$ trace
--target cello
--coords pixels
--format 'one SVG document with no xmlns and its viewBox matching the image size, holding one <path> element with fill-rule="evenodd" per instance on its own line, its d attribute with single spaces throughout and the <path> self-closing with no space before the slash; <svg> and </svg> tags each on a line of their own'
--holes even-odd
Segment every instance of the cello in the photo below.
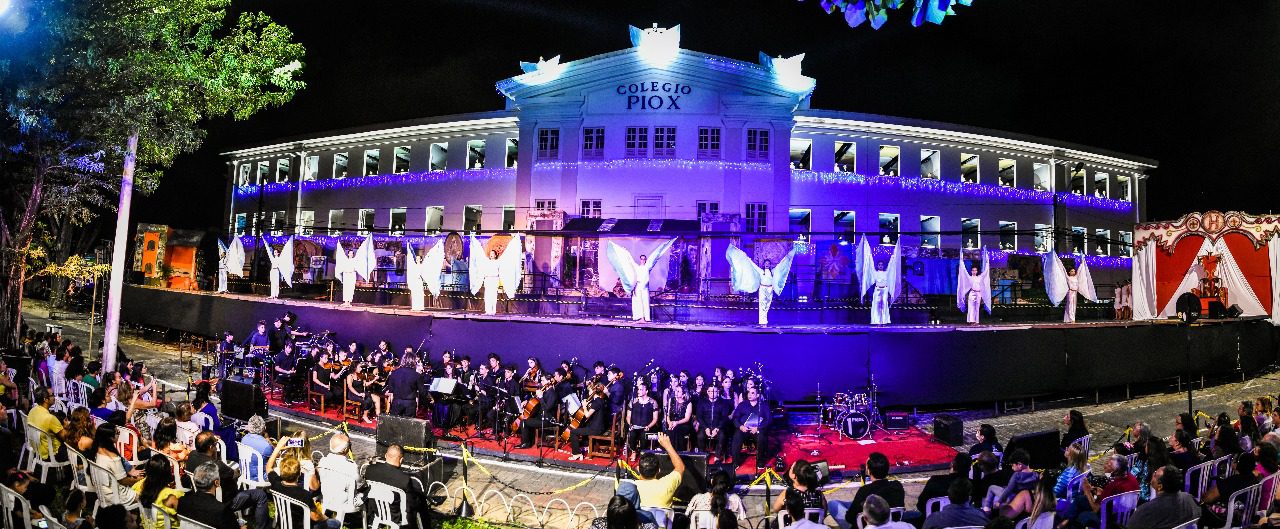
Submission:
<svg viewBox="0 0 1280 529">
<path fill-rule="evenodd" d="M 549 381 L 541 386 L 537 385 L 533 386 L 534 395 L 531 395 L 529 399 L 524 402 L 519 416 L 511 423 L 511 434 L 518 434 L 523 421 L 530 419 L 537 410 L 540 403 L 540 398 L 537 392 L 554 383 Z"/>
<path fill-rule="evenodd" d="M 572 414 L 568 427 L 562 432 L 560 437 L 562 441 L 568 441 L 572 430 L 581 427 L 588 417 L 587 409 L 590 405 L 591 401 L 597 398 L 603 398 L 607 399 L 607 394 L 605 390 L 605 386 L 601 384 L 591 384 L 586 403 L 581 406 Z"/>
</svg>

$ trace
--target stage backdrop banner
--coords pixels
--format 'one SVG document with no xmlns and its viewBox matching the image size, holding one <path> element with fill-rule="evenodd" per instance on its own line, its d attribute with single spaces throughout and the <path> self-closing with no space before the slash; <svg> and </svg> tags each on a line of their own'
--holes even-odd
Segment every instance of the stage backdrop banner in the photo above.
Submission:
<svg viewBox="0 0 1280 529">
<path fill-rule="evenodd" d="M 600 239 L 597 276 L 600 288 L 610 293 L 618 282 L 618 275 L 605 256 L 607 242 L 612 242 L 628 250 L 634 259 L 638 261 L 641 255 L 650 255 L 660 245 L 671 239 L 671 237 L 610 237 Z M 664 289 L 667 282 L 670 256 L 675 253 L 674 249 L 660 262 L 655 264 L 650 273 L 649 287 L 651 291 L 660 291 Z"/>
</svg>

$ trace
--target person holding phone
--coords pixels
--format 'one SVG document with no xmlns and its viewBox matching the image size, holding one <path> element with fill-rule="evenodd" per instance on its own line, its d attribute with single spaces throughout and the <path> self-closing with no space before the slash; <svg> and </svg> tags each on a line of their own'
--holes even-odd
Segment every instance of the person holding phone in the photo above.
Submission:
<svg viewBox="0 0 1280 529">
<path fill-rule="evenodd" d="M 274 469 L 266 477 L 271 484 L 270 489 L 306 505 L 310 506 L 309 513 L 301 513 L 305 518 L 295 515 L 294 519 L 298 526 L 290 529 L 307 529 L 307 525 L 300 523 L 303 519 L 310 519 L 310 527 L 318 527 L 330 529 L 340 529 L 342 520 L 329 518 L 324 514 L 317 500 L 319 487 L 318 475 L 312 471 L 309 476 L 307 486 L 303 486 L 303 470 L 298 458 L 291 454 L 301 446 L 293 446 L 303 439 L 290 437 L 280 439 L 267 464 L 267 468 Z"/>
</svg>

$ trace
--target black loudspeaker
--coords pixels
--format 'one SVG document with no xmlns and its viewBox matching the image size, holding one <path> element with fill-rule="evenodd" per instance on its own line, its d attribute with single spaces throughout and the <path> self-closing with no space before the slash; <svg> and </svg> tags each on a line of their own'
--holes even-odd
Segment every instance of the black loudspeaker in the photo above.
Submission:
<svg viewBox="0 0 1280 529">
<path fill-rule="evenodd" d="M 396 444 L 402 447 L 435 448 L 435 439 L 431 431 L 432 425 L 430 421 L 383 414 L 378 417 L 376 436 L 376 453 L 380 458 L 384 455 L 388 446 Z M 422 464 L 427 460 L 423 452 L 404 451 L 406 464 Z"/>
<path fill-rule="evenodd" d="M 892 411 L 884 413 L 883 425 L 886 430 L 905 430 L 911 428 L 911 417 L 909 413 L 904 411 Z"/>
<path fill-rule="evenodd" d="M 1030 456 L 1032 467 L 1041 469 L 1058 468 L 1064 460 L 1060 446 L 1060 433 L 1055 429 L 1019 435 L 1012 438 L 1006 447 L 1005 456 L 1007 465 L 1009 455 L 1019 448 L 1025 450 Z"/>
<path fill-rule="evenodd" d="M 686 502 L 694 496 L 707 491 L 708 479 L 707 455 L 700 453 L 678 453 L 686 468 L 682 476 L 681 483 L 674 496 L 679 501 Z M 647 451 L 658 458 L 659 464 L 658 478 L 672 471 L 673 467 L 670 459 L 664 450 Z M 733 471 L 730 471 L 730 477 L 733 478 Z"/>
<path fill-rule="evenodd" d="M 1208 313 L 1205 317 L 1217 319 L 1228 317 L 1228 309 L 1220 302 L 1222 301 L 1214 300 L 1208 303 Z"/>
<path fill-rule="evenodd" d="M 963 428 L 963 423 L 961 419 L 953 415 L 939 414 L 934 417 L 933 432 L 934 438 L 939 441 L 950 446 L 957 446 L 962 445 L 964 441 Z"/>
<path fill-rule="evenodd" d="M 220 397 L 222 405 L 221 414 L 242 421 L 247 421 L 254 415 L 260 415 L 265 418 L 267 414 L 267 401 L 260 387 L 255 385 L 228 380 L 223 382 Z"/>
<path fill-rule="evenodd" d="M 1225 315 L 1231 318 L 1239 318 L 1243 313 L 1243 311 L 1238 305 L 1234 304 L 1226 310 Z"/>
<path fill-rule="evenodd" d="M 1187 292 L 1178 297 L 1175 307 L 1177 312 L 1182 314 L 1183 321 L 1188 323 L 1196 321 L 1201 317 L 1201 306 L 1199 297 L 1194 294 Z"/>
</svg>

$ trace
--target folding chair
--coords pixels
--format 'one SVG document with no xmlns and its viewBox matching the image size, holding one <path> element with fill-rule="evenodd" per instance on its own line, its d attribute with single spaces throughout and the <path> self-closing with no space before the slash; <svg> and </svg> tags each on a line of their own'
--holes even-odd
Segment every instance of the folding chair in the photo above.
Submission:
<svg viewBox="0 0 1280 529">
<path fill-rule="evenodd" d="M 310 527 L 310 514 L 313 509 L 309 506 L 273 490 L 268 490 L 272 496 L 275 509 L 275 528 L 290 529 L 295 527 L 295 516 L 302 516 L 298 519 L 305 522 L 304 527 Z"/>
<path fill-rule="evenodd" d="M 238 460 L 241 474 L 237 484 L 239 489 L 262 488 L 270 486 L 270 482 L 266 480 L 267 472 L 263 455 L 253 448 L 241 442 L 237 442 L 238 452 Z"/>
<path fill-rule="evenodd" d="M 1100 529 L 1107 529 L 1111 517 L 1115 517 L 1115 523 L 1122 527 L 1127 526 L 1130 518 L 1137 506 L 1140 492 L 1137 490 L 1113 495 L 1103 499 L 1100 508 Z"/>
<path fill-rule="evenodd" d="M 404 490 L 379 482 L 370 481 L 367 496 L 374 506 L 374 513 L 372 522 L 367 525 L 371 529 L 380 529 L 384 526 L 394 529 L 407 529 L 415 526 L 411 522 L 407 501 L 407 494 Z M 392 507 L 398 501 L 399 511 L 393 511 Z M 417 526 L 422 526 L 419 519 Z"/>
<path fill-rule="evenodd" d="M 57 451 L 54 446 L 54 435 L 46 432 L 35 426 L 28 424 L 26 428 L 26 443 L 31 446 L 30 453 L 29 465 L 26 469 L 40 474 L 40 481 L 47 483 L 50 469 L 59 469 L 71 466 L 69 461 L 60 461 L 56 460 Z M 40 456 L 40 450 L 41 446 L 46 450 L 47 458 Z"/>
</svg>

